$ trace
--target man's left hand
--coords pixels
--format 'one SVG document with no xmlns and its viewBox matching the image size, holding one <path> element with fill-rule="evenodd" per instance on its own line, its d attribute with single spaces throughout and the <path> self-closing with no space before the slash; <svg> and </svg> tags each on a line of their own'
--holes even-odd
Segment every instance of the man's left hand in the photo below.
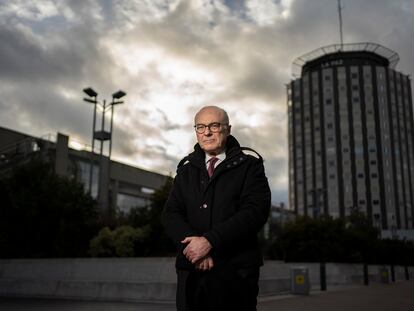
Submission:
<svg viewBox="0 0 414 311">
<path fill-rule="evenodd" d="M 187 237 L 180 243 L 186 244 L 188 243 L 183 252 L 187 259 L 193 263 L 193 264 L 197 262 L 208 254 L 212 247 L 208 240 L 204 237 L 190 236 L 191 237 Z"/>
</svg>

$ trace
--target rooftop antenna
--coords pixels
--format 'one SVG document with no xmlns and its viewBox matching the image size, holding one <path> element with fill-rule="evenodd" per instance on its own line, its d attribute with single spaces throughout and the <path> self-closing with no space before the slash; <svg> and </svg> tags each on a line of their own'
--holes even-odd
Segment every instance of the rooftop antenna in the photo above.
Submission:
<svg viewBox="0 0 414 311">
<path fill-rule="evenodd" d="M 341 42 L 340 50 L 343 50 L 343 39 L 342 22 L 342 11 L 343 7 L 341 5 L 341 0 L 338 0 L 338 6 L 339 22 L 340 38 L 340 44 Z"/>
</svg>

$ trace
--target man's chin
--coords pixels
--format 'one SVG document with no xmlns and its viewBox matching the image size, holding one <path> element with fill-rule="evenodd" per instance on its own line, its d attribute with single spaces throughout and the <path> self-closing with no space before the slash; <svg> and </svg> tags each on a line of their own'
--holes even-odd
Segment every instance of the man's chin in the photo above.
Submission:
<svg viewBox="0 0 414 311">
<path fill-rule="evenodd" d="M 220 153 L 220 148 L 203 148 L 203 149 L 207 154 L 212 155 L 216 155 Z"/>
</svg>

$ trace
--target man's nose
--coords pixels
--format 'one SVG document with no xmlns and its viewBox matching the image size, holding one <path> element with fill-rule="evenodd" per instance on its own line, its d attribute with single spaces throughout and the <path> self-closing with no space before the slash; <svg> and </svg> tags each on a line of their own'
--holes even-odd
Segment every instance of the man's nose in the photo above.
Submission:
<svg viewBox="0 0 414 311">
<path fill-rule="evenodd" d="M 210 127 L 206 127 L 205 130 L 204 134 L 208 136 L 212 134 L 211 129 L 210 131 Z"/>
</svg>

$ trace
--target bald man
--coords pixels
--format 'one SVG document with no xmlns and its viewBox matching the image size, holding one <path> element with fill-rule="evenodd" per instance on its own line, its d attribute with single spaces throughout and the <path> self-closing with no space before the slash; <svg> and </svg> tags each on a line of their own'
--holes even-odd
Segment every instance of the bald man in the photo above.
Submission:
<svg viewBox="0 0 414 311">
<path fill-rule="evenodd" d="M 258 244 L 257 235 L 265 223 L 269 213 L 271 197 L 268 182 L 265 175 L 262 157 L 250 148 L 243 148 L 231 134 L 231 127 L 227 112 L 217 106 L 205 106 L 194 117 L 194 126 L 197 142 L 193 151 L 179 163 L 171 192 L 164 209 L 163 220 L 166 232 L 177 246 L 178 253 L 176 261 L 177 277 L 177 310 L 184 311 L 256 310 L 258 290 L 259 268 L 264 263 Z"/>
</svg>

